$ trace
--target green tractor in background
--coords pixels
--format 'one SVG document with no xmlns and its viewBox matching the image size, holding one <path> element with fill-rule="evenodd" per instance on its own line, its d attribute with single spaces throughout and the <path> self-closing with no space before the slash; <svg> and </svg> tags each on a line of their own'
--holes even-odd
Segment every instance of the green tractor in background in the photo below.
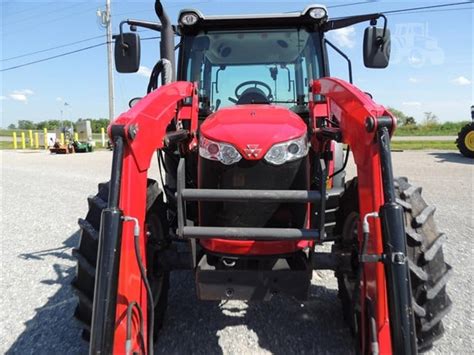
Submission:
<svg viewBox="0 0 474 355">
<path fill-rule="evenodd" d="M 72 143 L 75 152 L 78 153 L 83 153 L 92 152 L 93 150 L 93 146 L 91 143 L 87 142 L 82 142 L 74 140 Z"/>
<path fill-rule="evenodd" d="M 465 156 L 470 158 L 474 158 L 474 104 L 471 108 L 471 122 L 464 126 L 458 134 L 458 137 L 456 141 L 456 144 L 460 152 Z"/>
</svg>

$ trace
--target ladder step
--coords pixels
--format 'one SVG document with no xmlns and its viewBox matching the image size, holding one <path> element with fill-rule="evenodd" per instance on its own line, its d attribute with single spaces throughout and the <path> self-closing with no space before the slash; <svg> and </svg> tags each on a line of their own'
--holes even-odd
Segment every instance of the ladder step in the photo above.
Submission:
<svg viewBox="0 0 474 355">
<path fill-rule="evenodd" d="M 187 238 L 193 238 L 206 239 L 213 238 L 233 240 L 253 240 L 257 241 L 272 240 L 318 240 L 320 236 L 319 230 L 311 229 L 281 228 L 255 228 L 221 227 L 203 227 L 185 226 L 183 229 L 183 233 L 182 237 Z"/>
<path fill-rule="evenodd" d="M 231 201 L 244 202 L 248 201 L 271 202 L 284 203 L 297 202 L 302 203 L 313 202 L 317 202 L 321 200 L 321 193 L 318 191 L 294 190 L 251 190 L 229 189 L 182 189 L 181 194 L 183 200 L 190 201 Z"/>
</svg>

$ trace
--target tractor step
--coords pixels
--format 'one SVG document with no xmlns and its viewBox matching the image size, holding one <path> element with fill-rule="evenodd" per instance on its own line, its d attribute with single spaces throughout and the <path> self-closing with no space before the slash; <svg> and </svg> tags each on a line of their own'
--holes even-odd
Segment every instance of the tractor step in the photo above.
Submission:
<svg viewBox="0 0 474 355">
<path fill-rule="evenodd" d="M 185 226 L 184 225 L 182 237 L 187 238 L 200 238 L 198 239 L 215 238 L 233 240 L 254 240 L 258 241 L 271 240 L 318 240 L 320 236 L 319 230 L 309 229 L 283 228 L 248 228 L 226 227 L 209 227 L 205 226 L 201 227 Z"/>
<path fill-rule="evenodd" d="M 321 191 L 307 190 L 267 190 L 245 189 L 205 189 L 187 188 L 185 181 L 185 166 L 184 161 L 181 157 L 178 167 L 178 176 L 176 198 L 178 228 L 176 234 L 179 239 L 205 239 L 214 238 L 230 240 L 253 240 L 258 241 L 281 240 L 313 240 L 319 242 L 325 241 L 327 235 L 324 229 L 326 224 L 325 218 L 327 212 L 333 217 L 327 222 L 331 235 L 334 224 L 334 215 L 337 209 L 339 196 L 343 193 L 344 188 L 334 188 L 327 191 L 324 187 Z M 304 203 L 311 204 L 311 213 L 317 216 L 319 221 L 309 229 L 295 228 L 238 227 L 230 226 L 187 226 L 186 205 L 188 201 L 227 202 L 236 202 L 249 203 L 253 202 L 264 203 Z"/>
<path fill-rule="evenodd" d="M 185 189 L 181 191 L 182 200 L 187 201 L 206 201 L 247 202 L 252 201 L 265 202 L 296 203 L 319 202 L 321 199 L 321 193 L 317 191 L 291 190 L 251 190 L 229 189 Z"/>
</svg>

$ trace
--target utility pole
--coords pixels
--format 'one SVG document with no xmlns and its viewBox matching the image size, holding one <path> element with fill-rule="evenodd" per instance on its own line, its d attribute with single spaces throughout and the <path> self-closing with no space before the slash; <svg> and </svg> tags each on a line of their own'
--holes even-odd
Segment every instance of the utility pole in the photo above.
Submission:
<svg viewBox="0 0 474 355">
<path fill-rule="evenodd" d="M 114 107 L 115 103 L 114 91 L 113 64 L 113 58 L 112 35 L 111 7 L 111 0 L 106 0 L 106 6 L 105 11 L 99 10 L 97 12 L 98 17 L 100 17 L 101 25 L 106 28 L 107 48 L 108 74 L 108 81 L 109 103 L 109 120 L 112 121 L 115 117 L 115 111 Z"/>
</svg>

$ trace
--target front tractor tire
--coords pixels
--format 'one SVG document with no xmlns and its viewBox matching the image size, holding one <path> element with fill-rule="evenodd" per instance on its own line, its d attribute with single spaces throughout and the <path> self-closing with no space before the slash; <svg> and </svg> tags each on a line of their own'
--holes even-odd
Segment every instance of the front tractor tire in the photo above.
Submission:
<svg viewBox="0 0 474 355">
<path fill-rule="evenodd" d="M 456 142 L 456 144 L 460 152 L 466 157 L 470 158 L 474 158 L 474 121 L 464 126 L 459 133 Z"/>
<path fill-rule="evenodd" d="M 80 238 L 78 246 L 72 252 L 77 261 L 76 275 L 72 282 L 72 286 L 78 298 L 78 303 L 74 314 L 75 318 L 79 320 L 83 327 L 82 337 L 89 342 L 90 337 L 93 303 L 100 223 L 102 210 L 107 207 L 109 188 L 109 183 L 101 183 L 98 187 L 98 193 L 88 198 L 89 209 L 85 219 L 80 218 L 78 222 L 80 229 Z M 154 327 L 155 339 L 158 331 L 162 326 L 167 305 L 169 282 L 169 272 L 154 269 L 151 265 L 156 265 L 155 258 L 157 246 L 163 247 L 166 228 L 165 206 L 157 182 L 153 180 L 148 180 L 146 228 L 149 235 L 147 247 L 148 278 L 154 295 L 155 313 Z"/>
<path fill-rule="evenodd" d="M 451 273 L 451 268 L 444 260 L 442 245 L 447 239 L 445 234 L 438 232 L 433 216 L 435 208 L 427 205 L 421 195 L 421 188 L 411 185 L 406 178 L 396 178 L 395 183 L 397 202 L 404 208 L 408 264 L 410 269 L 413 309 L 414 309 L 418 351 L 422 352 L 431 348 L 434 342 L 442 336 L 444 331 L 442 319 L 451 309 L 451 301 L 446 291 L 446 285 Z M 336 252 L 352 255 L 352 266 L 349 270 L 337 271 L 336 276 L 338 281 L 339 293 L 343 308 L 344 317 L 349 324 L 355 336 L 359 338 L 358 325 L 353 321 L 356 314 L 359 323 L 360 317 L 352 302 L 355 287 L 359 248 L 357 237 L 358 224 L 360 223 L 358 197 L 357 178 L 348 183 L 342 197 L 336 219 L 335 233 L 339 234 L 342 238 L 333 246 Z"/>
</svg>

